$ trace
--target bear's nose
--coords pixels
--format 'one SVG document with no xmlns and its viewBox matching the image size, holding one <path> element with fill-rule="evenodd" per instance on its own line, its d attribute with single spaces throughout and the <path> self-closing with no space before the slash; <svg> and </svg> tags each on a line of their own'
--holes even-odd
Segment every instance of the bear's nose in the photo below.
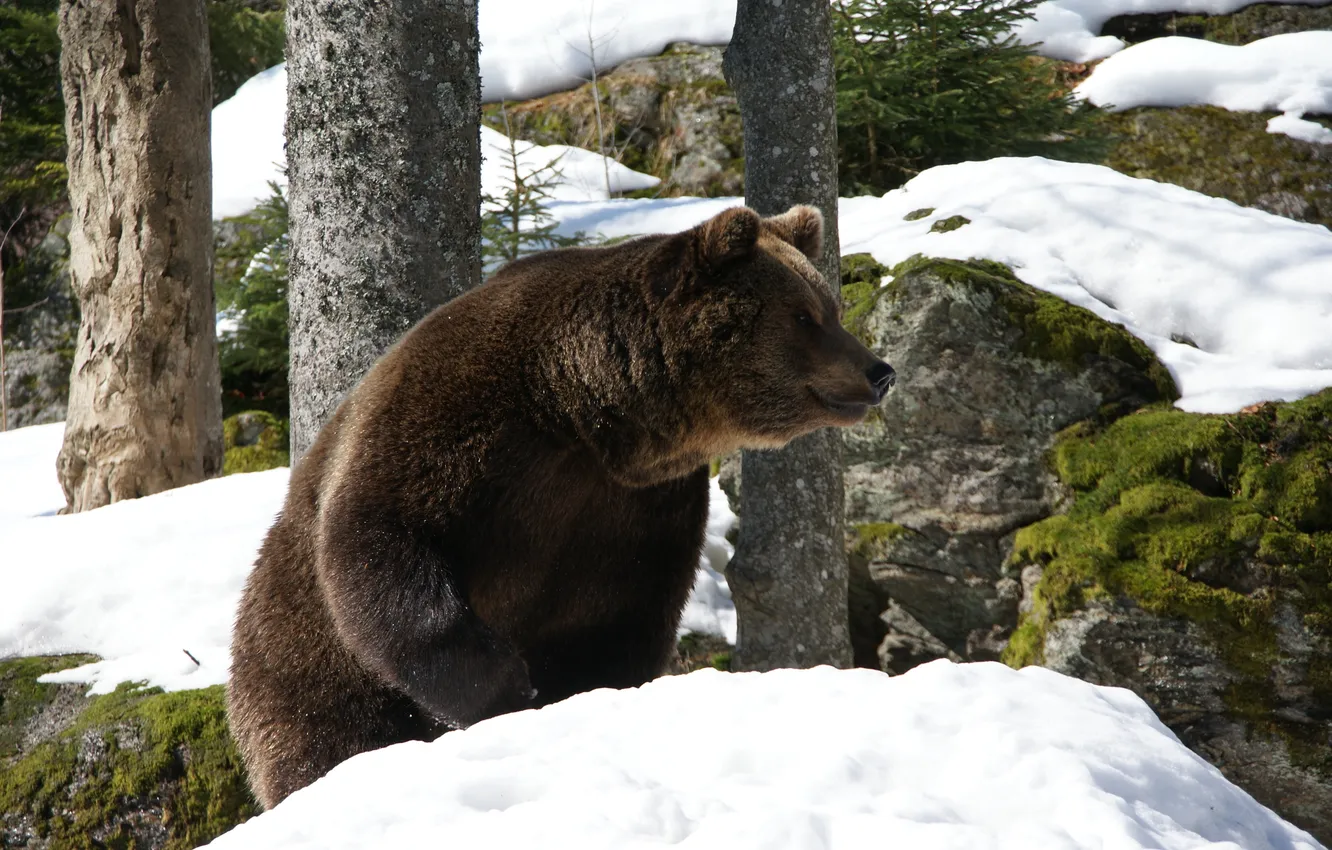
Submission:
<svg viewBox="0 0 1332 850">
<path fill-rule="evenodd" d="M 874 391 L 875 399 L 875 404 L 879 403 L 895 383 L 895 372 L 890 365 L 882 361 L 875 361 L 866 372 L 866 377 Z"/>
</svg>

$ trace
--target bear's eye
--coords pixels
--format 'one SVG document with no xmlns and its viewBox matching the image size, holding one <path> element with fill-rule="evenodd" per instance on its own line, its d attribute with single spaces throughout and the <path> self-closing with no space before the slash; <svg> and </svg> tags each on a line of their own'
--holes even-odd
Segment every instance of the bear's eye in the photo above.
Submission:
<svg viewBox="0 0 1332 850">
<path fill-rule="evenodd" d="M 813 327 L 817 326 L 817 322 L 809 312 L 805 310 L 801 310 L 796 313 L 796 321 L 800 326 L 807 327 Z"/>
</svg>

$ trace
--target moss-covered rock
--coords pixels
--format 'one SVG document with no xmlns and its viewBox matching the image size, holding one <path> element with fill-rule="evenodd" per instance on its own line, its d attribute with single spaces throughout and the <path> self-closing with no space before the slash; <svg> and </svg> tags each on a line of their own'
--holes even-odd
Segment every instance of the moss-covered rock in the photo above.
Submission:
<svg viewBox="0 0 1332 850">
<path fill-rule="evenodd" d="M 1104 163 L 1127 175 L 1173 184 L 1301 221 L 1332 227 L 1332 146 L 1300 141 L 1283 135 L 1265 132 L 1270 113 L 1232 112 L 1208 105 L 1169 109 L 1133 109 L 1107 117 L 1120 139 Z"/>
<path fill-rule="evenodd" d="M 938 657 L 974 660 L 997 659 L 1017 621 L 1021 590 L 1018 574 L 1003 569 L 1012 531 L 1057 511 L 1064 493 L 1041 459 L 1060 429 L 1087 418 L 1104 418 L 1178 396 L 1173 381 L 1148 348 L 1121 328 L 1025 284 L 999 263 L 914 257 L 889 271 L 864 256 L 844 263 L 843 307 L 846 326 L 897 369 L 899 385 L 863 424 L 843 432 L 846 464 L 848 549 L 854 576 L 862 569 L 875 592 L 853 587 L 853 637 L 858 660 L 877 655 L 878 666 L 896 672 Z"/>
<path fill-rule="evenodd" d="M 107 696 L 82 697 L 79 686 L 40 684 L 39 675 L 85 662 L 87 657 L 17 659 L 0 663 L 0 715 L 4 732 L 0 779 L 0 846 L 59 848 L 194 848 L 254 814 L 258 809 L 248 790 L 237 751 L 226 729 L 222 687 L 172 693 L 123 685 Z"/>
<path fill-rule="evenodd" d="M 265 411 L 249 411 L 226 418 L 223 423 L 224 453 L 223 475 L 256 472 L 290 465 L 288 426 L 287 421 Z"/>
<path fill-rule="evenodd" d="M 1018 531 L 1009 567 L 1040 569 L 1028 609 L 1004 656 L 1011 665 L 1042 664 L 1095 681 L 1132 688 L 1146 699 L 1178 734 L 1256 797 L 1327 842 L 1332 838 L 1332 391 L 1292 403 L 1263 405 L 1234 415 L 1200 415 L 1156 406 L 1102 427 L 1082 423 L 1062 432 L 1048 458 L 1053 472 L 1076 496 L 1067 514 L 1049 518 Z"/>
<path fill-rule="evenodd" d="M 600 128 L 597 121 L 597 103 L 590 82 L 574 90 L 505 106 L 510 129 L 517 137 L 544 145 L 561 144 L 606 152 L 628 167 L 660 177 L 663 185 L 646 193 L 653 196 L 709 196 L 743 194 L 743 145 L 738 105 L 721 73 L 722 48 L 675 44 L 660 56 L 631 60 L 600 77 L 597 88 L 601 111 Z M 498 103 L 483 108 L 483 122 L 505 133 L 505 118 Z"/>
</svg>

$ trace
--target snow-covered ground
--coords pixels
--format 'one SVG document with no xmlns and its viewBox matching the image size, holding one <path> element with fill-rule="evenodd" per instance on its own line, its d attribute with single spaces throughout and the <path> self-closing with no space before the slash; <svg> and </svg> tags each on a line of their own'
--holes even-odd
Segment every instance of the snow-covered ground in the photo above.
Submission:
<svg viewBox="0 0 1332 850">
<path fill-rule="evenodd" d="M 1166 184 L 1128 177 L 1101 166 L 1056 162 L 1039 158 L 1005 158 L 929 169 L 903 187 L 884 196 L 843 199 L 838 210 L 842 254 L 868 252 L 889 266 L 918 253 L 938 257 L 991 259 L 1011 266 L 1022 280 L 1123 325 L 1152 348 L 1175 376 L 1183 395 L 1177 406 L 1198 412 L 1230 412 L 1263 400 L 1294 400 L 1332 384 L 1332 232 Z M 551 205 L 564 228 L 609 236 L 679 230 L 702 221 L 742 199 L 625 200 Z M 930 232 L 936 220 L 961 214 L 972 222 L 946 234 Z M 934 213 L 911 222 L 904 216 L 922 208 Z"/>
<path fill-rule="evenodd" d="M 1302 117 L 1307 113 L 1332 115 L 1332 31 L 1280 34 L 1242 46 L 1230 46 L 1192 38 L 1172 37 L 1153 39 L 1130 47 L 1099 64 L 1087 80 L 1077 87 L 1076 93 L 1096 105 L 1120 110 L 1140 106 L 1171 107 L 1206 103 L 1234 111 L 1278 111 L 1284 113 L 1270 121 L 1267 129 L 1312 142 L 1332 144 L 1332 130 Z"/>
<path fill-rule="evenodd" d="M 844 850 L 892 848 L 927 850 L 1315 850 L 1320 844 L 1266 809 L 1183 746 L 1140 699 L 1127 690 L 1093 686 L 1037 667 L 1016 671 L 994 663 L 956 665 L 943 659 L 894 677 L 867 670 L 784 670 L 761 674 L 727 674 L 709 670 L 657 680 L 635 690 L 588 692 L 547 708 L 499 717 L 428 743 L 403 744 L 352 758 L 321 780 L 208 845 L 217 850 L 468 847 L 629 850 L 670 845 L 699 850 Z"/>
<path fill-rule="evenodd" d="M 169 690 L 205 687 L 226 681 L 232 620 L 244 583 L 260 544 L 286 495 L 287 469 L 227 477 L 74 515 L 49 516 L 65 503 L 54 471 L 64 426 L 57 424 L 0 432 L 0 658 L 77 652 L 97 654 L 104 660 L 53 674 L 43 681 L 88 683 L 91 693 L 108 693 L 122 681 L 140 681 Z M 690 599 L 681 628 L 735 639 L 735 612 L 722 571 L 733 550 L 725 538 L 735 518 L 714 479 L 706 542 L 694 595 Z"/>
</svg>

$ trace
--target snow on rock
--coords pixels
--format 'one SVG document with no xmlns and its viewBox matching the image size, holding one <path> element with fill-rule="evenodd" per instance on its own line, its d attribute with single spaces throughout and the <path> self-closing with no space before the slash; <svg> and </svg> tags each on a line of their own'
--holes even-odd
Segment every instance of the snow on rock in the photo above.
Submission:
<svg viewBox="0 0 1332 850">
<path fill-rule="evenodd" d="M 521 100 L 574 88 L 591 79 L 594 59 L 598 72 L 607 71 L 630 59 L 660 54 L 669 44 L 680 42 L 708 45 L 728 44 L 736 15 L 736 0 L 675 0 L 669 3 L 647 3 L 642 0 L 482 0 L 479 13 L 481 48 L 480 62 L 483 101 Z"/>
<path fill-rule="evenodd" d="M 841 203 L 842 253 L 868 251 L 889 266 L 917 253 L 954 258 L 982 257 L 1008 264 L 1022 280 L 1123 325 L 1152 348 L 1176 378 L 1183 395 L 1177 406 L 1197 412 L 1228 412 L 1263 400 L 1292 400 L 1332 384 L 1332 232 L 1166 184 L 1128 177 L 1102 166 L 1056 162 L 1038 158 L 1006 158 L 930 169 L 884 198 L 852 198 Z M 934 221 L 959 214 L 972 222 L 948 233 L 930 233 Z M 904 221 L 904 216 L 923 207 L 935 212 L 917 221 Z"/>
<path fill-rule="evenodd" d="M 1332 232 L 1166 184 L 1128 177 L 1103 166 L 1057 162 L 1038 158 L 1005 158 L 932 168 L 886 196 L 842 199 L 838 210 L 842 254 L 868 252 L 889 266 L 915 255 L 990 259 L 1010 265 L 1022 280 L 1120 324 L 1151 346 L 1181 385 L 1180 408 L 1200 412 L 1232 412 L 1257 401 L 1298 399 L 1332 384 Z M 743 199 L 717 198 L 662 201 L 621 200 L 552 206 L 563 227 L 611 236 L 672 231 L 692 226 Z M 972 222 L 949 232 L 931 233 L 934 222 L 959 214 Z M 933 208 L 931 214 L 912 222 L 904 219 L 908 212 Z"/>
<path fill-rule="evenodd" d="M 270 181 L 285 186 L 285 120 L 287 80 L 285 64 L 273 67 L 246 82 L 232 98 L 220 104 L 213 110 L 212 127 L 213 172 L 213 214 L 216 219 L 243 214 L 271 194 Z M 521 140 L 516 145 L 520 171 L 524 177 L 553 164 L 551 198 L 569 201 L 596 200 L 609 198 L 606 182 L 609 176 L 610 192 L 625 192 L 655 187 L 660 181 L 656 177 L 635 171 L 609 158 L 604 162 L 600 154 L 567 145 L 540 146 Z M 512 182 L 508 141 L 502 134 L 483 126 L 481 130 L 482 170 L 482 193 L 500 197 Z"/>
<path fill-rule="evenodd" d="M 226 477 L 73 515 L 44 517 L 65 504 L 54 470 L 64 423 L 0 433 L 0 657 L 80 652 L 96 654 L 104 660 L 48 675 L 43 681 L 88 683 L 92 693 L 108 693 L 123 681 L 141 681 L 170 690 L 206 687 L 227 680 L 231 627 L 242 589 L 260 545 L 286 494 L 287 469 Z M 736 518 L 714 480 L 706 538 L 695 591 L 688 603 L 680 631 L 706 632 L 735 640 L 735 612 L 722 571 L 733 550 L 724 537 Z"/>
<path fill-rule="evenodd" d="M 558 145 L 544 146 L 516 139 L 511 154 L 508 137 L 484 125 L 481 129 L 482 171 L 482 192 L 502 199 L 504 192 L 514 186 L 513 159 L 517 159 L 518 177 L 530 181 L 535 174 L 538 180 L 549 179 L 553 184 L 547 192 L 551 201 L 591 201 L 608 199 L 607 178 L 610 182 L 610 192 L 619 193 L 652 188 L 661 183 L 659 178 L 633 170 L 600 154 L 575 147 Z"/>
<path fill-rule="evenodd" d="M 1281 111 L 1285 120 L 1269 123 L 1269 132 L 1286 132 L 1304 140 L 1332 143 L 1332 131 L 1312 122 L 1300 120 L 1305 113 L 1332 114 L 1332 32 L 1313 31 L 1277 35 L 1242 46 L 1231 46 L 1192 38 L 1174 37 L 1157 38 L 1133 46 L 1103 61 L 1074 92 L 1096 105 L 1120 110 L 1140 106 L 1173 107 L 1206 103 L 1234 111 Z"/>
<path fill-rule="evenodd" d="M 1104 58 L 1125 48 L 1125 42 L 1116 37 L 1098 35 L 1106 21 L 1115 16 L 1124 15 L 1167 13 L 1220 15 L 1229 14 L 1252 4 L 1254 0 L 1048 0 L 1035 7 L 1033 18 L 1018 25 L 1013 32 L 1025 44 L 1039 44 L 1038 52 L 1048 57 L 1072 62 L 1089 62 Z M 1322 5 L 1328 0 L 1285 0 L 1286 5 Z"/>
<path fill-rule="evenodd" d="M 710 670 L 656 680 L 638 689 L 586 693 L 546 708 L 494 718 L 428 743 L 412 742 L 356 756 L 286 801 L 208 844 L 217 850 L 281 848 L 524 847 L 631 850 L 673 844 L 698 850 L 908 848 L 915 850 L 1062 850 L 1112 848 L 1116 850 L 1317 850 L 1318 842 L 1265 808 L 1182 745 L 1139 698 L 1124 689 L 1098 687 L 1039 668 L 1015 671 L 996 663 L 957 665 L 941 659 L 894 678 L 869 670 L 816 669 L 730 674 Z"/>
</svg>

